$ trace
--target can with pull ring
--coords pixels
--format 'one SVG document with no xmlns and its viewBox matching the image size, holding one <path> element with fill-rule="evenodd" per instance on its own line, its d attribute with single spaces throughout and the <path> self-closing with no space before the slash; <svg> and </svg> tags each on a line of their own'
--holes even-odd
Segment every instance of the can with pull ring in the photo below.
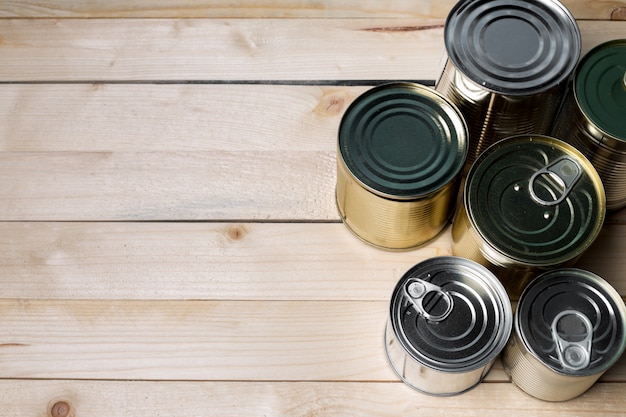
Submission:
<svg viewBox="0 0 626 417">
<path fill-rule="evenodd" d="M 549 401 L 565 401 L 580 395 L 592 386 L 598 378 L 620 358 L 626 345 L 626 308 L 619 294 L 605 280 L 590 272 L 573 268 L 563 268 L 544 273 L 531 282 L 521 295 L 515 314 L 513 334 L 503 353 L 503 361 L 505 372 L 518 387 L 534 397 Z"/>
<path fill-rule="evenodd" d="M 408 385 L 424 393 L 441 396 L 448 396 L 462 393 L 476 386 L 486 375 L 509 338 L 512 326 L 512 314 L 511 305 L 504 288 L 494 275 L 484 267 L 467 259 L 450 256 L 442 256 L 428 259 L 416 265 L 404 274 L 395 287 L 390 301 L 390 313 L 385 334 L 385 347 L 388 359 L 394 371 Z"/>
<path fill-rule="evenodd" d="M 452 228 L 452 251 L 454 255 L 467 257 L 488 267 L 501 280 L 512 299 L 516 299 L 530 280 L 542 272 L 555 268 L 572 266 L 597 237 L 603 224 L 606 212 L 604 188 L 597 172 L 587 158 L 569 144 L 551 137 L 535 135 L 522 135 L 501 140 L 486 150 L 471 167 L 466 180 L 462 207 L 457 211 Z"/>
</svg>

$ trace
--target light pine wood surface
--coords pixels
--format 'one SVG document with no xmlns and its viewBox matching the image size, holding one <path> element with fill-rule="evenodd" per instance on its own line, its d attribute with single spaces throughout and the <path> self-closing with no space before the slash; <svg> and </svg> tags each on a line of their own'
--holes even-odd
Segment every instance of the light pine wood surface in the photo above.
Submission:
<svg viewBox="0 0 626 417">
<path fill-rule="evenodd" d="M 347 106 L 368 88 L 390 80 L 414 80 L 433 85 L 444 58 L 443 23 L 454 1 L 212 1 L 26 0 L 0 3 L 0 401 L 0 416 L 310 416 L 618 416 L 626 414 L 626 356 L 610 369 L 590 391 L 571 401 L 553 404 L 531 398 L 509 382 L 498 360 L 484 383 L 460 397 L 438 398 L 418 393 L 399 381 L 387 363 L 382 344 L 391 292 L 399 278 L 416 262 L 452 252 L 449 228 L 427 246 L 407 252 L 385 252 L 361 242 L 342 225 L 334 202 L 337 127 Z M 626 296 L 626 210 L 610 214 L 598 239 L 578 264 L 606 278 L 621 294 Z M 626 1 L 565 0 L 582 30 L 583 52 L 608 39 L 626 38 Z"/>
</svg>

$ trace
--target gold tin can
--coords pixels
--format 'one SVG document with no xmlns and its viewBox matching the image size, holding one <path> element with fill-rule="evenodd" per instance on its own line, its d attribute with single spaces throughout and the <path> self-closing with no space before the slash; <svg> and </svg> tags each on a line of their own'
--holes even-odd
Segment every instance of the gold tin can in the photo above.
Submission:
<svg viewBox="0 0 626 417">
<path fill-rule="evenodd" d="M 590 246 L 599 234 L 606 214 L 604 189 L 598 174 L 590 162 L 577 150 L 569 144 L 551 137 L 536 135 L 522 135 L 501 140 L 487 149 L 473 164 L 468 174 L 464 189 L 463 206 L 457 211 L 452 228 L 452 251 L 454 255 L 466 257 L 487 266 L 501 280 L 512 299 L 516 299 L 530 280 L 542 272 L 560 267 L 572 266 L 583 252 Z"/>
<path fill-rule="evenodd" d="M 493 274 L 483 266 L 464 258 L 449 256 L 442 256 L 428 259 L 416 265 L 405 273 L 396 285 L 391 298 L 389 314 L 385 335 L 385 349 L 390 364 L 398 376 L 410 387 L 431 395 L 446 396 L 459 394 L 474 387 L 484 379 L 511 335 L 513 315 L 510 301 L 503 286 Z"/>
<path fill-rule="evenodd" d="M 562 109 L 557 117 L 552 135 L 575 146 L 590 160 L 597 170 L 604 184 L 607 198 L 607 210 L 616 210 L 626 206 L 626 38 L 603 43 L 594 48 L 583 57 L 576 70 Z"/>
<path fill-rule="evenodd" d="M 457 106 L 465 118 L 469 128 L 469 149 L 466 169 L 489 146 L 500 139 L 519 134 L 549 134 L 569 78 L 580 56 L 581 40 L 579 29 L 573 16 L 561 3 L 555 0 L 461 0 L 451 9 L 445 24 L 444 35 L 447 57 L 445 67 L 435 88 Z"/>
<path fill-rule="evenodd" d="M 591 272 L 571 268 L 554 270 L 543 274 L 533 280 L 521 295 L 514 317 L 514 331 L 502 355 L 504 369 L 514 384 L 532 396 L 546 401 L 565 401 L 580 395 L 590 388 L 600 376 L 620 358 L 626 345 L 626 309 L 620 295 L 604 280 Z"/>
<path fill-rule="evenodd" d="M 394 250 L 408 249 L 422 245 L 437 236 L 448 223 L 452 215 L 458 191 L 458 179 L 467 154 L 467 127 L 458 110 L 433 89 L 414 83 L 391 83 L 372 88 L 360 96 L 349 106 L 341 120 L 338 137 L 336 202 L 343 222 L 358 237 L 374 246 Z"/>
</svg>

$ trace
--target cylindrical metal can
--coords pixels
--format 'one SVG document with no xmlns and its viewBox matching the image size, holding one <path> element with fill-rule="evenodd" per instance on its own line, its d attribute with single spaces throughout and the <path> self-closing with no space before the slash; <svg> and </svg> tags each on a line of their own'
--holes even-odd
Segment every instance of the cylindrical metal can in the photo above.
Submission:
<svg viewBox="0 0 626 417">
<path fill-rule="evenodd" d="M 626 309 L 620 295 L 604 280 L 591 272 L 570 268 L 546 272 L 532 281 L 522 294 L 515 313 L 513 334 L 503 353 L 503 362 L 505 371 L 516 385 L 534 397 L 550 401 L 564 401 L 578 396 L 591 387 L 598 378 L 620 358 L 626 345 Z"/>
<path fill-rule="evenodd" d="M 336 202 L 344 224 L 361 239 L 375 246 L 388 249 L 408 249 L 428 242 L 442 231 L 452 216 L 459 186 L 459 178 L 467 153 L 467 127 L 458 110 L 433 89 L 414 83 L 392 83 L 372 88 L 357 98 L 345 112 L 339 127 L 338 144 Z"/>
<path fill-rule="evenodd" d="M 580 56 L 581 42 L 580 32 L 573 15 L 557 0 L 461 0 L 451 10 L 445 23 L 444 38 L 448 59 L 435 88 L 457 106 L 465 118 L 469 128 L 469 149 L 467 161 L 467 168 L 486 148 L 500 139 L 519 134 L 549 134 L 569 77 L 573 71 Z"/>
<path fill-rule="evenodd" d="M 510 302 L 502 285 L 492 273 L 481 265 L 467 259 L 449 256 L 431 258 L 416 265 L 404 274 L 395 287 L 390 301 L 390 314 L 385 333 L 385 347 L 390 364 L 398 376 L 408 385 L 424 393 L 442 396 L 459 394 L 476 386 L 490 370 L 494 361 L 506 344 L 511 332 L 513 315 Z"/>
<path fill-rule="evenodd" d="M 501 280 L 512 299 L 516 299 L 530 280 L 542 272 L 560 267 L 572 266 L 580 256 L 595 240 L 603 224 L 606 212 L 604 190 L 598 174 L 589 161 L 571 145 L 551 137 L 536 135 L 522 135 L 501 140 L 487 149 L 473 164 L 468 174 L 464 189 L 463 206 L 457 211 L 452 228 L 452 251 L 454 255 L 467 257 L 486 266 Z"/>
<path fill-rule="evenodd" d="M 616 210 L 626 206 L 626 38 L 604 43 L 595 47 L 584 56 L 574 74 L 573 80 L 555 124 L 552 135 L 575 146 L 590 160 L 597 170 L 604 184 L 607 198 L 607 209 Z"/>
</svg>

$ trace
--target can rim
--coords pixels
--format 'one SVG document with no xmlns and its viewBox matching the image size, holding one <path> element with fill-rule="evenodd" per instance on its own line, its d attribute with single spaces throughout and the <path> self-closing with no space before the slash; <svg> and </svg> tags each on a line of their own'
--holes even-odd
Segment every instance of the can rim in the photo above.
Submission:
<svg viewBox="0 0 626 417">
<path fill-rule="evenodd" d="M 438 104 L 451 119 L 457 129 L 455 131 L 461 145 L 460 153 L 456 165 L 440 183 L 423 193 L 411 193 L 403 195 L 383 191 L 365 183 L 351 168 L 347 162 L 339 139 L 337 143 L 338 162 L 342 163 L 352 180 L 366 190 L 380 197 L 393 201 L 414 201 L 418 199 L 427 198 L 435 194 L 446 187 L 453 179 L 459 175 L 463 168 L 469 151 L 468 139 L 469 135 L 467 123 L 458 107 L 439 92 L 420 83 L 407 81 L 393 81 L 377 85 L 366 91 L 354 100 L 346 109 L 341 119 L 338 130 L 340 135 L 346 123 L 346 115 L 350 114 L 360 103 L 364 99 L 385 89 L 397 88 L 419 93 L 424 95 Z"/>
<path fill-rule="evenodd" d="M 615 364 L 620 358 L 626 349 L 626 316 L 626 306 L 617 290 L 601 277 L 589 271 L 578 268 L 561 268 L 542 273 L 531 281 L 522 292 L 520 296 L 517 308 L 514 314 L 514 333 L 523 344 L 524 348 L 540 363 L 554 372 L 560 375 L 570 377 L 582 377 L 599 374 L 603 373 Z M 520 329 L 521 325 L 521 318 L 519 312 L 525 296 L 536 286 L 541 284 L 541 282 L 554 276 L 558 277 L 566 274 L 571 274 L 597 284 L 600 288 L 606 292 L 607 297 L 615 301 L 616 312 L 619 312 L 623 326 L 623 332 L 620 346 L 614 355 L 610 360 L 603 363 L 601 367 L 583 372 L 569 373 L 555 367 L 545 362 L 531 346 L 527 337 Z"/>
<path fill-rule="evenodd" d="M 465 184 L 463 196 L 463 205 L 471 226 L 478 235 L 488 247 L 490 251 L 496 253 L 505 258 L 527 266 L 538 267 L 551 267 L 555 265 L 555 261 L 534 261 L 517 256 L 513 256 L 497 245 L 485 234 L 481 227 L 478 227 L 475 216 L 470 206 L 470 197 L 469 188 L 471 184 L 471 179 L 481 162 L 501 146 L 518 143 L 526 143 L 530 140 L 543 142 L 552 146 L 556 145 L 564 151 L 572 153 L 584 163 L 587 173 L 592 173 L 594 184 L 601 184 L 597 187 L 599 203 L 599 207 L 598 220 L 585 244 L 577 246 L 575 251 L 568 253 L 567 256 L 559 260 L 558 265 L 575 259 L 579 256 L 591 245 L 602 228 L 606 214 L 606 196 L 602 181 L 597 171 L 589 160 L 578 149 L 559 139 L 545 135 L 527 134 L 521 134 L 508 137 L 500 140 L 489 146 L 477 159 L 472 165 L 469 170 Z M 484 251 L 481 252 L 485 255 Z"/>
</svg>

